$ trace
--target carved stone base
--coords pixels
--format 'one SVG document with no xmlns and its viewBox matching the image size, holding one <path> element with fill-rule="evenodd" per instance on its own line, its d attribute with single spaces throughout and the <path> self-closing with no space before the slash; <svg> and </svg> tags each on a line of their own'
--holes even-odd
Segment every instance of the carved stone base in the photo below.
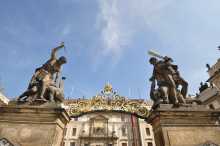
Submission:
<svg viewBox="0 0 220 146">
<path fill-rule="evenodd" d="M 175 108 L 171 105 L 160 105 L 157 109 L 151 112 L 149 118 L 149 122 L 152 124 L 154 131 L 156 146 L 200 146 L 212 144 L 220 145 L 220 110 L 216 111 L 206 109 L 204 106 L 192 105 L 188 105 L 178 107 L 180 108 Z"/>
<path fill-rule="evenodd" d="M 37 107 L 31 106 L 5 106 L 0 108 L 0 139 L 2 138 L 6 139 L 15 146 L 60 146 L 62 141 L 64 128 L 67 123 L 70 119 L 66 111 L 60 107 L 52 106 Z"/>
</svg>

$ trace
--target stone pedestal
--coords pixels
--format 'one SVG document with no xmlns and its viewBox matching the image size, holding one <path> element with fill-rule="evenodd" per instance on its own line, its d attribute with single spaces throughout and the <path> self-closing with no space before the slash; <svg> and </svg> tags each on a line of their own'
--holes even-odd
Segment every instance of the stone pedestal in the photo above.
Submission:
<svg viewBox="0 0 220 146">
<path fill-rule="evenodd" d="M 220 110 L 216 111 L 210 110 L 202 106 L 190 105 L 183 107 L 176 108 L 172 108 L 172 105 L 161 105 L 157 109 L 151 112 L 149 118 L 149 122 L 152 124 L 154 131 L 156 146 L 209 146 L 208 144 L 212 144 L 220 145 Z M 210 145 L 211 146 L 216 146 L 214 145 Z"/>
<path fill-rule="evenodd" d="M 65 126 L 70 119 L 66 111 L 60 107 L 43 107 L 23 106 L 5 106 L 0 108 L 0 139 L 4 138 L 11 142 L 15 146 L 61 146 L 63 138 L 63 134 Z"/>
</svg>

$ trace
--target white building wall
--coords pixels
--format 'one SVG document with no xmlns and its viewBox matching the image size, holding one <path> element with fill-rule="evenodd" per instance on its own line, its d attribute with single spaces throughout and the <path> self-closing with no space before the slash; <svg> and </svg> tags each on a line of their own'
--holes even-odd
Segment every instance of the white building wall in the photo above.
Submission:
<svg viewBox="0 0 220 146">
<path fill-rule="evenodd" d="M 83 130 L 84 130 L 86 135 L 89 135 L 90 123 L 90 119 L 99 116 L 103 116 L 108 119 L 108 132 L 109 134 L 115 131 L 115 134 L 118 138 L 114 146 L 122 146 L 122 143 L 127 143 L 127 146 L 132 146 L 133 141 L 132 140 L 133 135 L 131 125 L 131 115 L 129 114 L 115 113 L 117 112 L 111 113 L 107 113 L 104 112 L 100 113 L 93 113 L 84 115 L 80 117 L 79 117 L 77 121 L 73 118 L 67 126 L 66 129 L 66 134 L 64 137 L 65 146 L 71 146 L 70 144 L 71 142 L 75 142 L 75 146 L 79 146 L 80 133 L 81 135 Z M 139 126 L 141 137 L 141 142 L 143 146 L 148 146 L 146 142 L 152 142 L 154 146 L 155 146 L 154 142 L 152 141 L 154 140 L 153 136 L 152 127 L 143 120 L 139 119 Z M 151 135 L 147 137 L 145 130 L 146 127 L 149 127 Z M 127 127 L 126 128 L 126 135 L 123 136 L 122 129 L 123 126 Z M 76 135 L 72 136 L 73 127 L 74 128 L 76 128 Z"/>
<path fill-rule="evenodd" d="M 146 123 L 143 119 L 139 119 L 139 123 L 141 136 L 142 142 L 142 146 L 155 146 L 154 137 L 153 130 L 151 125 Z M 147 129 L 149 129 L 149 134 L 147 133 Z"/>
</svg>

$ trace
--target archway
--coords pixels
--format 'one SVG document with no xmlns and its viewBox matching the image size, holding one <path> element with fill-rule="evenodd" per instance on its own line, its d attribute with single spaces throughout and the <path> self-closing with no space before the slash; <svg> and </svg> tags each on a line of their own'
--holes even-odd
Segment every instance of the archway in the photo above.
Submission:
<svg viewBox="0 0 220 146">
<path fill-rule="evenodd" d="M 75 99 L 69 100 L 65 103 L 72 120 L 67 126 L 67 136 L 66 140 L 68 146 L 72 144 L 72 146 L 76 145 L 105 146 L 136 146 L 147 145 L 151 146 L 154 142 L 152 128 L 145 120 L 147 119 L 149 112 L 150 108 L 151 108 L 150 104 L 146 102 L 142 99 L 129 99 L 125 97 L 119 95 L 112 90 L 112 86 L 109 84 L 107 84 L 104 89 L 101 93 L 95 96 L 90 99 Z"/>
</svg>

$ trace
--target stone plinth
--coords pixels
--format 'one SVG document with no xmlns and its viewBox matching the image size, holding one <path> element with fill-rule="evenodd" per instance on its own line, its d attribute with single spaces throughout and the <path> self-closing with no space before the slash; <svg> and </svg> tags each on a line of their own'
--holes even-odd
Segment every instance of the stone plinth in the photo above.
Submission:
<svg viewBox="0 0 220 146">
<path fill-rule="evenodd" d="M 15 146 L 61 146 L 65 126 L 70 119 L 66 111 L 60 107 L 43 107 L 23 106 L 5 106 L 0 108 L 0 139 L 4 138 L 11 142 Z"/>
<path fill-rule="evenodd" d="M 192 105 L 176 108 L 172 108 L 172 105 L 161 105 L 157 109 L 151 112 L 149 118 L 149 122 L 152 124 L 154 131 L 156 146 L 202 146 L 205 144 L 213 143 L 214 144 L 220 145 L 220 110 L 216 111 L 206 109 L 204 106 Z"/>
</svg>

